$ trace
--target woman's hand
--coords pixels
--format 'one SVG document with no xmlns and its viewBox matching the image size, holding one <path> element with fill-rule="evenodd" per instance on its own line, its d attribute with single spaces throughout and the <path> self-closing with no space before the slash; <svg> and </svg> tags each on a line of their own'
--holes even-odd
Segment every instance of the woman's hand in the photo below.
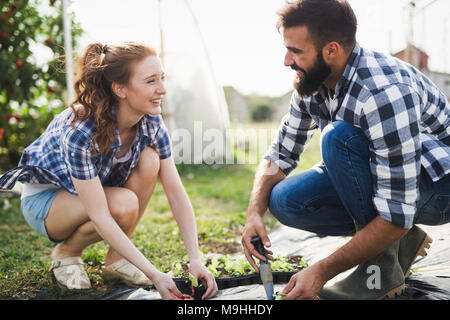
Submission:
<svg viewBox="0 0 450 320">
<path fill-rule="evenodd" d="M 176 286 L 174 282 L 170 276 L 162 272 L 157 272 L 152 278 L 153 283 L 161 296 L 163 300 L 171 300 L 184 299 L 187 297 L 181 293 Z"/>
<path fill-rule="evenodd" d="M 199 259 L 197 260 L 190 261 L 189 270 L 190 274 L 191 274 L 195 277 L 202 282 L 202 283 L 207 289 L 205 293 L 202 297 L 202 300 L 210 298 L 214 296 L 218 291 L 217 282 L 216 284 L 215 278 L 209 270 L 208 270 Z"/>
</svg>

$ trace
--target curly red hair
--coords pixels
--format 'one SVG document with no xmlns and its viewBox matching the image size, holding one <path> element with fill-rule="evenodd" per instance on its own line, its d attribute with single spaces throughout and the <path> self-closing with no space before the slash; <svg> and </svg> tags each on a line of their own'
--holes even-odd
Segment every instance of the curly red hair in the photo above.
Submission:
<svg viewBox="0 0 450 320">
<path fill-rule="evenodd" d="M 117 83 L 123 85 L 127 85 L 132 74 L 132 65 L 149 56 L 157 56 L 157 52 L 152 48 L 143 44 L 132 42 L 125 42 L 120 44 L 107 46 L 100 43 L 95 43 L 88 45 L 79 61 L 79 71 L 74 86 L 76 97 L 70 106 L 75 114 L 71 124 L 73 128 L 75 121 L 79 120 L 84 121 L 92 116 L 97 129 L 93 137 L 92 142 L 93 149 L 96 156 L 100 154 L 107 153 L 115 137 L 116 122 L 112 114 L 112 106 L 118 104 L 118 100 L 112 89 L 112 83 Z"/>
</svg>

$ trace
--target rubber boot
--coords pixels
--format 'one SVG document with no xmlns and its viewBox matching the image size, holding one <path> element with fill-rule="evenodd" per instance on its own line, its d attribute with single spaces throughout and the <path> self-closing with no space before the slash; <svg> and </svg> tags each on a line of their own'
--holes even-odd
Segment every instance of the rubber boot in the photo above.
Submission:
<svg viewBox="0 0 450 320">
<path fill-rule="evenodd" d="M 324 300 L 376 300 L 386 298 L 386 297 L 391 299 L 403 293 L 405 286 L 405 280 L 404 273 L 398 260 L 398 254 L 400 239 L 393 244 L 378 255 L 359 265 L 349 276 L 330 287 L 324 287 L 318 295 L 318 298 Z"/>
<path fill-rule="evenodd" d="M 419 226 L 414 225 L 408 232 L 400 241 L 398 259 L 406 279 L 410 274 L 410 270 L 411 266 L 414 262 L 418 256 L 426 257 L 427 253 L 425 249 L 430 248 L 432 240 L 423 230 L 418 227 Z"/>
</svg>

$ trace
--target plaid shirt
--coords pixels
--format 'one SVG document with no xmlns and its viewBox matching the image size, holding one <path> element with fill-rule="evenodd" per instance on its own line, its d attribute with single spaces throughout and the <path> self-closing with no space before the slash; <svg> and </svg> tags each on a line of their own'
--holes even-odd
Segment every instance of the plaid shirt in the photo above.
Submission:
<svg viewBox="0 0 450 320">
<path fill-rule="evenodd" d="M 450 109 L 446 97 L 428 78 L 413 67 L 395 58 L 366 50 L 356 44 L 350 56 L 343 74 L 337 85 L 334 97 L 330 98 L 324 85 L 313 96 L 301 100 L 297 93 L 293 93 L 288 114 L 283 119 L 279 128 L 278 134 L 264 158 L 275 163 L 287 175 L 295 168 L 300 157 L 316 129 L 322 129 L 328 124 L 334 121 L 344 121 L 363 130 L 370 143 L 370 165 L 374 186 L 373 203 L 380 216 L 384 219 L 404 228 L 412 228 L 419 192 L 418 187 L 421 164 L 433 180 L 437 181 L 450 172 L 450 149 L 449 142 L 450 130 Z"/>
<path fill-rule="evenodd" d="M 103 186 L 121 186 L 125 183 L 133 169 L 137 164 L 142 150 L 149 145 L 159 153 L 160 159 L 171 157 L 171 145 L 167 130 L 160 116 L 145 115 L 140 121 L 135 139 L 131 147 L 132 155 L 128 161 L 113 166 L 113 159 L 120 150 L 121 145 L 118 128 L 115 132 L 115 140 L 111 143 L 110 152 L 93 157 L 92 138 L 96 128 L 92 118 L 74 123 L 76 131 L 70 125 L 73 115 L 72 109 L 68 108 L 54 118 L 44 133 L 35 141 L 25 149 L 20 160 L 18 167 L 5 173 L 0 179 L 0 189 L 12 189 L 17 181 L 32 183 L 53 184 L 65 189 L 73 195 L 77 195 L 71 177 L 81 180 L 89 180 L 98 176 Z M 116 117 L 114 106 L 112 116 Z"/>
</svg>

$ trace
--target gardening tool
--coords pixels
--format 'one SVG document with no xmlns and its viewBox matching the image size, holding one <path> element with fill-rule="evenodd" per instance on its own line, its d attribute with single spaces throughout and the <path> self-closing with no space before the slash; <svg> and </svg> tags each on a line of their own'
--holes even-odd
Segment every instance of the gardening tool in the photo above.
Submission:
<svg viewBox="0 0 450 320">
<path fill-rule="evenodd" d="M 266 261 L 260 260 L 260 265 L 259 267 L 260 271 L 260 275 L 263 285 L 265 289 L 268 300 L 273 300 L 274 289 L 273 288 L 273 279 L 271 267 L 269 262 L 268 262 L 266 253 L 260 237 L 256 236 L 251 239 L 251 242 L 259 253 L 266 258 Z"/>
</svg>

